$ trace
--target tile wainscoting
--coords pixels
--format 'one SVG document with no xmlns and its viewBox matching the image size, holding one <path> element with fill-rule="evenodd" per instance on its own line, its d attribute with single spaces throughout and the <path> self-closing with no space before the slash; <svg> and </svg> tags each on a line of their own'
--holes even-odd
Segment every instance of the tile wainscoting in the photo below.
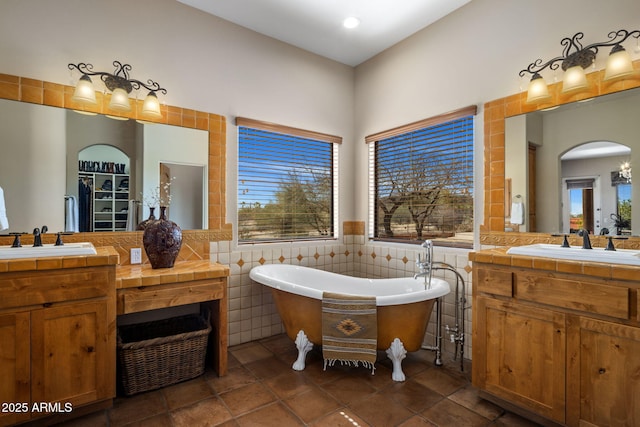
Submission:
<svg viewBox="0 0 640 427">
<path fill-rule="evenodd" d="M 373 278 L 411 277 L 416 271 L 415 260 L 423 250 L 420 246 L 368 242 L 363 235 L 345 235 L 340 243 L 336 241 L 250 245 L 242 245 L 233 250 L 229 241 L 212 242 L 210 255 L 211 261 L 217 261 L 230 267 L 229 290 L 229 345 L 236 345 L 283 333 L 283 326 L 268 288 L 252 281 L 248 275 L 252 267 L 267 263 L 280 263 L 307 266 L 346 275 Z M 471 267 L 468 258 L 469 250 L 452 248 L 436 247 L 434 251 L 435 261 L 445 262 L 455 267 L 465 280 L 466 288 L 467 308 L 471 303 Z M 454 326 L 455 276 L 452 272 L 436 271 L 433 276 L 447 279 L 453 291 L 445 297 L 443 325 Z M 471 309 L 465 311 L 465 358 L 471 358 Z M 435 309 L 425 336 L 425 345 L 433 345 L 435 328 Z M 453 354 L 455 348 L 443 330 L 443 352 Z"/>
</svg>

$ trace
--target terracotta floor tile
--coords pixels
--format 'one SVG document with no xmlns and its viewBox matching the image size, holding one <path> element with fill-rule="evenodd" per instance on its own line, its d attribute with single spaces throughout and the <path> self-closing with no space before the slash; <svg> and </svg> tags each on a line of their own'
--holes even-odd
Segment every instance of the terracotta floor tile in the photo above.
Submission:
<svg viewBox="0 0 640 427">
<path fill-rule="evenodd" d="M 295 344 L 293 340 L 289 339 L 287 335 L 284 334 L 264 339 L 260 341 L 261 344 L 275 355 L 279 356 L 283 354 L 287 354 L 291 352 L 297 352 Z"/>
<path fill-rule="evenodd" d="M 336 411 L 311 424 L 314 427 L 366 427 L 369 425 L 349 409 L 345 408 Z"/>
<path fill-rule="evenodd" d="M 440 368 L 434 367 L 419 373 L 411 378 L 417 382 L 445 396 L 449 395 L 468 384 L 468 382 L 458 378 L 453 377 L 444 372 Z"/>
<path fill-rule="evenodd" d="M 240 345 L 233 348 L 229 350 L 232 355 L 242 364 L 250 363 L 255 361 L 273 356 L 273 353 L 268 350 L 263 346 L 256 342 L 251 342 L 249 343 Z"/>
<path fill-rule="evenodd" d="M 243 366 L 233 367 L 227 370 L 227 375 L 220 377 L 210 377 L 206 380 L 216 393 L 222 393 L 256 382 L 257 378 L 249 370 Z"/>
<path fill-rule="evenodd" d="M 348 377 L 339 379 L 327 384 L 322 388 L 330 394 L 340 402 L 347 405 L 370 396 L 376 392 L 376 389 L 369 385 L 363 379 Z"/>
<path fill-rule="evenodd" d="M 408 420 L 399 425 L 398 427 L 440 427 L 435 424 L 434 424 L 429 421 L 418 415 L 415 415 Z"/>
<path fill-rule="evenodd" d="M 491 421 L 462 406 L 459 405 L 448 399 L 444 399 L 430 408 L 422 412 L 421 415 L 431 422 L 439 426 L 454 426 L 477 427 L 481 427 L 489 425 Z"/>
<path fill-rule="evenodd" d="M 516 414 L 512 413 L 506 413 L 499 418 L 495 420 L 492 426 L 499 427 L 534 427 L 539 425 L 522 417 Z"/>
<path fill-rule="evenodd" d="M 325 384 L 336 380 L 345 376 L 342 371 L 335 369 L 331 369 L 325 370 L 322 361 L 318 361 L 314 363 L 308 363 L 303 371 L 304 375 L 316 384 Z"/>
<path fill-rule="evenodd" d="M 234 416 L 238 416 L 272 402 L 277 400 L 275 395 L 266 387 L 260 383 L 253 383 L 225 393 L 220 394 L 220 397 L 224 402 Z"/>
<path fill-rule="evenodd" d="M 470 385 L 455 392 L 448 397 L 451 400 L 461 405 L 490 420 L 494 420 L 503 414 L 504 410 L 496 405 L 486 400 L 480 398 L 475 387 Z"/>
<path fill-rule="evenodd" d="M 75 419 L 69 421 L 63 424 L 66 427 L 107 427 L 108 425 L 107 416 L 105 411 L 95 413 L 91 414 Z"/>
<path fill-rule="evenodd" d="M 261 408 L 258 410 L 237 418 L 237 422 L 241 426 L 253 427 L 257 426 L 266 427 L 285 427 L 304 426 L 304 423 L 294 415 L 281 403 L 277 403 Z"/>
<path fill-rule="evenodd" d="M 213 392 L 211 388 L 203 378 L 198 378 L 191 381 L 181 383 L 167 387 L 161 390 L 167 403 L 168 409 L 171 410 L 185 406 L 212 396 Z"/>
<path fill-rule="evenodd" d="M 444 366 L 434 367 L 434 352 L 423 350 L 409 353 L 403 362 L 403 369 L 407 379 L 403 382 L 394 382 L 391 378 L 391 363 L 384 353 L 379 351 L 375 374 L 363 367 L 356 368 L 337 364 L 324 370 L 321 348 L 316 346 L 307 356 L 304 371 L 294 371 L 291 366 L 297 355 L 295 345 L 285 334 L 229 348 L 228 375 L 219 378 L 210 368 L 201 377 L 175 385 L 129 397 L 115 398 L 113 408 L 60 424 L 64 427 L 141 427 L 188 427 L 209 426 L 235 427 L 261 425 L 283 427 L 303 425 L 317 427 L 363 427 L 367 426 L 400 427 L 457 427 L 461 426 L 532 427 L 536 424 L 502 409 L 478 397 L 477 391 L 470 383 L 471 366 L 469 361 L 465 361 L 465 371 L 460 371 L 460 362 L 444 358 Z"/>
<path fill-rule="evenodd" d="M 414 413 L 394 401 L 387 395 L 377 393 L 350 405 L 354 413 L 364 420 L 371 426 L 378 426 L 382 427 L 391 426 L 396 426 L 410 418 Z"/>
<path fill-rule="evenodd" d="M 264 379 L 273 377 L 283 373 L 293 371 L 292 366 L 287 364 L 274 356 L 263 359 L 243 365 L 259 379 Z"/>
<path fill-rule="evenodd" d="M 111 426 L 121 426 L 136 421 L 148 418 L 155 415 L 165 412 L 167 409 L 166 403 L 161 391 L 156 390 L 129 397 L 116 398 L 113 408 L 109 410 L 109 418 Z"/>
<path fill-rule="evenodd" d="M 275 377 L 266 379 L 264 382 L 279 398 L 286 399 L 296 395 L 310 390 L 313 386 L 306 376 L 300 372 L 292 370 Z"/>
<path fill-rule="evenodd" d="M 342 406 L 335 399 L 320 389 L 315 386 L 304 393 L 298 394 L 286 400 L 285 403 L 292 411 L 306 423 L 308 423 L 327 415 Z"/>
<path fill-rule="evenodd" d="M 189 406 L 178 409 L 171 412 L 171 417 L 174 427 L 201 427 L 217 425 L 232 419 L 232 415 L 222 402 L 216 397 L 210 397 L 210 398 L 200 401 Z"/>
<path fill-rule="evenodd" d="M 412 379 L 409 379 L 403 382 L 397 382 L 382 391 L 387 392 L 394 401 L 412 411 L 416 412 L 420 412 L 432 406 L 444 398 L 442 395 L 417 382 Z"/>
<path fill-rule="evenodd" d="M 170 416 L 168 413 L 163 413 L 155 416 L 131 423 L 126 425 L 126 427 L 175 427 Z"/>
</svg>

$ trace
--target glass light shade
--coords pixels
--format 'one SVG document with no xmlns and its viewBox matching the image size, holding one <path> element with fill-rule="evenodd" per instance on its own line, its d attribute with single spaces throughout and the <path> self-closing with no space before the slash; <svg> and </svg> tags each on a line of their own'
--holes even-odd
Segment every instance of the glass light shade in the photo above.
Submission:
<svg viewBox="0 0 640 427">
<path fill-rule="evenodd" d="M 540 75 L 536 73 L 532 78 L 528 86 L 527 103 L 543 102 L 551 99 L 546 82 L 544 80 Z"/>
<path fill-rule="evenodd" d="M 97 104 L 95 90 L 91 80 L 89 76 L 83 75 L 79 80 L 77 84 L 73 95 L 72 100 L 79 103 L 88 104 Z"/>
<path fill-rule="evenodd" d="M 142 110 L 142 115 L 149 117 L 156 118 L 161 118 L 162 116 L 160 109 L 160 105 L 159 101 L 155 92 L 151 91 L 144 100 Z"/>
<path fill-rule="evenodd" d="M 562 92 L 565 93 L 581 89 L 584 89 L 588 87 L 587 79 L 584 70 L 580 65 L 576 65 L 571 67 L 566 70 L 564 75 L 563 82 Z"/>
<path fill-rule="evenodd" d="M 605 81 L 627 76 L 634 72 L 632 61 L 628 53 L 625 49 L 618 45 L 613 48 L 607 60 L 604 79 Z"/>
<path fill-rule="evenodd" d="M 131 108 L 129 100 L 128 93 L 124 89 L 120 88 L 116 88 L 113 92 L 111 96 L 111 100 L 109 106 L 109 108 L 115 111 L 119 111 L 126 112 L 131 111 Z"/>
</svg>

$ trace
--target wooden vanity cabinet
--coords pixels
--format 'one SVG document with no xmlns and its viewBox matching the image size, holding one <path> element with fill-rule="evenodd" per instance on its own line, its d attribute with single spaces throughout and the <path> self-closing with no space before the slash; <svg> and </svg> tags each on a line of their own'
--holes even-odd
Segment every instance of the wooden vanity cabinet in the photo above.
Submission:
<svg viewBox="0 0 640 427">
<path fill-rule="evenodd" d="M 0 407 L 0 425 L 5 426 L 29 420 L 31 414 L 26 410 L 22 410 L 24 406 L 16 407 L 17 403 L 30 402 L 30 360 L 28 356 L 30 351 L 30 311 L 17 311 L 8 313 L 0 314 L 0 379 L 0 404 L 4 406 Z"/>
<path fill-rule="evenodd" d="M 482 396 L 508 409 L 528 415 L 543 424 L 577 426 L 640 426 L 640 317 L 639 308 L 640 284 L 634 281 L 539 269 L 515 267 L 505 264 L 505 257 L 498 257 L 503 265 L 473 261 L 473 347 L 472 380 Z"/>
<path fill-rule="evenodd" d="M 473 351 L 473 381 L 475 385 L 493 395 L 545 417 L 563 423 L 565 419 L 566 321 L 564 314 L 542 309 L 535 309 L 512 302 L 482 297 L 477 297 L 473 308 L 477 313 L 476 320 L 484 333 L 474 335 L 473 346 L 478 346 L 485 351 Z"/>
<path fill-rule="evenodd" d="M 573 403 L 567 407 L 567 424 L 579 426 L 640 426 L 640 327 L 629 326 L 580 316 L 571 316 L 569 324 L 569 346 L 571 350 L 568 355 L 567 396 Z"/>
<path fill-rule="evenodd" d="M 6 273 L 0 274 L 0 376 L 0 427 L 46 416 L 62 417 L 79 413 L 85 405 L 110 406 L 115 394 L 115 266 L 94 267 Z"/>
</svg>

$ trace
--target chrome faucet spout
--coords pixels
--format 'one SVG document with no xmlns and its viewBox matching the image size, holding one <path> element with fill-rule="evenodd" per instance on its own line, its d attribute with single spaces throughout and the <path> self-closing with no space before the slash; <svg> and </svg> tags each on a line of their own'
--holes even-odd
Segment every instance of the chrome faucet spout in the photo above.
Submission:
<svg viewBox="0 0 640 427">
<path fill-rule="evenodd" d="M 416 265 L 420 272 L 414 275 L 414 279 L 421 277 L 425 277 L 425 287 L 429 288 L 431 281 L 432 274 L 433 256 L 433 246 L 432 241 L 427 240 L 421 245 L 425 250 L 425 256 L 423 260 L 420 254 L 417 254 Z"/>
<path fill-rule="evenodd" d="M 582 248 L 585 249 L 592 249 L 591 243 L 589 237 L 589 231 L 586 229 L 582 229 L 578 231 L 578 235 L 582 237 L 583 239 L 583 243 Z"/>
</svg>

